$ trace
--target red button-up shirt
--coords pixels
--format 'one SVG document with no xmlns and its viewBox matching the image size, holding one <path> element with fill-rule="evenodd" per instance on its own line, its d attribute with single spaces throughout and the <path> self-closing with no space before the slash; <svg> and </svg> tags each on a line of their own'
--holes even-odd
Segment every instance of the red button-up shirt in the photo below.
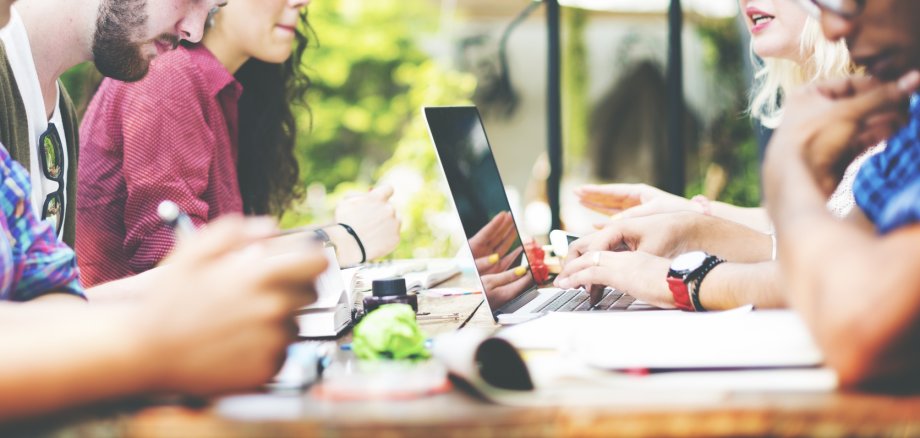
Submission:
<svg viewBox="0 0 920 438">
<path fill-rule="evenodd" d="M 92 100 L 81 126 L 77 203 L 77 258 L 84 285 L 89 286 L 139 273 L 154 267 L 174 246 L 173 230 L 162 224 L 157 214 L 157 207 L 162 200 L 176 201 L 198 227 L 225 213 L 242 213 L 242 202 L 237 178 L 238 104 L 242 89 L 231 73 L 201 44 L 191 48 L 180 47 L 155 59 L 147 76 L 139 82 L 128 83 L 105 79 Z"/>
</svg>

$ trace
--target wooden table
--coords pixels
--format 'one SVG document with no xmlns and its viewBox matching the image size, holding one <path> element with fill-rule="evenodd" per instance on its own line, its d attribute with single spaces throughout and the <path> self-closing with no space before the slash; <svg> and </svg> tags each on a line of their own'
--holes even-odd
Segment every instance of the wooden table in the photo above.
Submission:
<svg viewBox="0 0 920 438">
<path fill-rule="evenodd" d="M 456 388 L 446 393 L 419 399 L 395 402 L 388 401 L 338 402 L 318 400 L 307 394 L 255 394 L 214 400 L 202 407 L 125 405 L 117 404 L 44 419 L 28 427 L 26 435 L 171 437 L 314 436 L 388 437 L 393 436 L 485 436 L 506 437 L 575 436 L 681 436 L 816 435 L 823 436 L 878 435 L 920 436 L 920 396 L 900 397 L 843 392 L 800 394 L 735 394 L 702 403 L 636 404 L 621 396 L 599 406 L 577 408 L 562 406 L 526 409 L 492 405 Z M 483 328 L 496 328 L 491 317 L 481 304 L 481 294 L 420 300 L 420 310 L 435 313 L 462 312 L 465 316 L 479 308 L 467 325 Z M 424 322 L 421 327 L 431 335 L 457 329 L 461 321 Z"/>
</svg>

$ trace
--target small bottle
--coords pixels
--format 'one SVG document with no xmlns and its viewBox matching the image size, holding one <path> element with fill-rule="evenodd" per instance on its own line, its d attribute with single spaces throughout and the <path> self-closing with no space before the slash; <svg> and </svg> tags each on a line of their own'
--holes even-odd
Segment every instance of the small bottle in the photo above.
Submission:
<svg viewBox="0 0 920 438">
<path fill-rule="evenodd" d="M 400 277 L 393 278 L 374 280 L 372 283 L 372 295 L 364 298 L 363 303 L 365 314 L 369 313 L 380 306 L 388 304 L 407 304 L 411 306 L 414 312 L 418 313 L 418 300 L 416 295 L 408 295 L 405 279 Z"/>
</svg>

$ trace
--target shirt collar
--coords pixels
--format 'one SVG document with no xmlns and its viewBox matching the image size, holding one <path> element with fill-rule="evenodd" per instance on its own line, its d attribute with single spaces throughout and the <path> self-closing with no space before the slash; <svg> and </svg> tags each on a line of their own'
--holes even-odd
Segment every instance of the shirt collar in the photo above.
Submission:
<svg viewBox="0 0 920 438">
<path fill-rule="evenodd" d="M 207 91 L 210 96 L 216 96 L 230 85 L 235 89 L 241 87 L 236 79 L 226 68 L 203 44 L 196 44 L 187 48 L 189 54 L 192 61 L 198 68 L 201 72 L 206 83 Z"/>
</svg>

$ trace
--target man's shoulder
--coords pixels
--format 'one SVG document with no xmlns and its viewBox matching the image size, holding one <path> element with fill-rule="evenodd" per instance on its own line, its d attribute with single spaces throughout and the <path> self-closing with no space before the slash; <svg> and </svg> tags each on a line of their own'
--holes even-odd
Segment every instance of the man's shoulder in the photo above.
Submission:
<svg viewBox="0 0 920 438">
<path fill-rule="evenodd" d="M 98 92 L 111 95 L 118 98 L 142 99 L 147 98 L 158 100 L 171 97 L 188 99 L 195 90 L 204 87 L 204 81 L 190 55 L 184 48 L 181 47 L 156 57 L 151 63 L 148 72 L 141 80 L 134 82 L 125 82 L 106 77 L 100 86 Z"/>
</svg>

